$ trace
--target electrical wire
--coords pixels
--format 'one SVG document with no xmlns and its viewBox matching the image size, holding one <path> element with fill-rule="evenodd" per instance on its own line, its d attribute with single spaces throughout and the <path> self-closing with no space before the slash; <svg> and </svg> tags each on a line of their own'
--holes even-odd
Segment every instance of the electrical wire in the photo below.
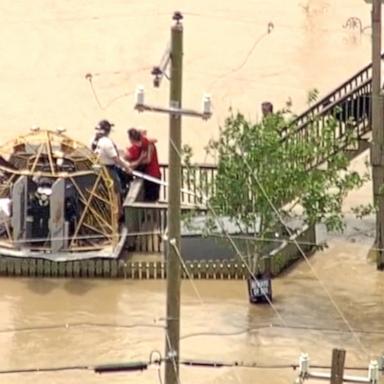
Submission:
<svg viewBox="0 0 384 384">
<path fill-rule="evenodd" d="M 184 359 L 180 361 L 180 364 L 193 367 L 216 368 L 242 368 L 276 370 L 287 369 L 291 369 L 295 370 L 300 367 L 297 363 L 285 364 L 260 364 L 256 362 L 247 362 L 237 361 L 229 362 L 225 361 L 209 360 L 204 360 Z M 347 366 L 343 368 L 347 371 L 368 371 L 368 366 Z M 311 364 L 310 367 L 314 369 L 320 369 L 324 370 L 333 368 L 331 366 L 327 365 Z M 384 371 L 381 368 L 380 371 Z"/>
<path fill-rule="evenodd" d="M 295 240 L 290 238 L 265 237 L 261 238 L 256 238 L 252 236 L 237 234 L 231 237 L 240 240 L 246 240 L 263 243 L 296 244 L 307 246 L 321 247 L 327 244 L 320 244 L 315 242 Z M 121 237 L 121 233 L 114 233 L 116 234 L 94 235 L 86 235 L 73 237 L 71 236 L 65 236 L 55 237 L 55 240 L 89 240 L 112 239 Z M 143 236 L 158 235 L 164 238 L 165 233 L 164 230 L 152 230 L 154 231 L 138 232 L 129 232 L 124 235 L 127 237 L 134 237 Z M 40 237 L 38 238 L 32 238 L 22 239 L 17 241 L 18 244 L 29 243 L 33 243 L 47 241 L 47 237 Z M 192 190 L 184 189 L 182 193 L 187 193 L 200 199 L 202 195 Z M 226 238 L 226 235 L 221 233 L 211 233 L 209 237 L 218 238 Z M 349 237 L 357 236 L 360 234 L 367 234 L 367 230 L 358 230 L 353 234 L 349 235 Z M 370 250 L 380 251 L 384 250 L 376 247 L 371 247 Z M 205 202 L 209 197 L 204 197 Z M 193 209 L 195 205 L 191 205 L 191 209 Z"/>
<path fill-rule="evenodd" d="M 47 330 L 63 329 L 86 328 L 111 328 L 122 329 L 145 328 L 153 328 L 164 329 L 166 326 L 153 323 L 133 323 L 129 324 L 119 323 L 113 323 L 91 322 L 68 322 L 70 323 L 57 324 L 53 324 L 30 326 L 20 327 L 4 328 L 0 329 L 0 334 L 8 333 L 23 332 L 29 332 Z"/>
<path fill-rule="evenodd" d="M 0 375 L 20 374 L 27 373 L 39 373 L 60 372 L 78 370 L 88 370 L 93 369 L 89 366 L 85 365 L 76 365 L 74 366 L 66 366 L 50 367 L 28 368 L 13 369 L 5 370 L 0 370 Z"/>
<path fill-rule="evenodd" d="M 203 191 L 199 187 L 199 191 L 202 199 L 204 199 L 207 203 L 207 207 L 212 213 L 216 219 L 219 225 L 221 230 L 225 235 L 231 244 L 231 245 L 244 264 L 248 272 L 260 290 L 265 299 L 281 322 L 282 324 L 288 324 L 272 302 L 267 293 L 261 285 L 253 272 L 246 261 L 245 257 L 242 254 L 240 250 L 229 234 L 212 205 L 208 202 L 210 201 Z M 184 160 L 180 151 L 176 146 L 173 140 L 170 138 L 170 144 L 181 160 L 182 161 Z M 189 168 L 191 167 L 187 164 L 184 165 Z"/>
<path fill-rule="evenodd" d="M 297 242 L 295 242 L 295 245 L 311 270 L 312 273 L 318 281 L 320 285 L 328 297 L 331 303 L 349 330 L 351 334 L 357 343 L 361 346 L 362 350 L 366 352 L 369 355 L 368 351 L 358 336 L 354 331 L 351 325 L 346 317 L 344 313 L 338 305 L 323 281 L 322 281 L 303 250 Z M 285 222 L 281 215 L 281 214 L 271 200 L 256 174 L 251 167 L 244 157 L 244 162 L 250 173 L 252 177 L 258 186 L 260 190 L 264 196 L 267 202 L 278 218 L 280 222 L 285 228 L 288 234 L 292 237 L 292 231 Z"/>
<path fill-rule="evenodd" d="M 94 235 L 85 235 L 73 237 L 69 236 L 60 236 L 53 238 L 56 240 L 93 240 L 108 239 L 119 238 L 122 236 L 121 233 L 114 233 L 116 234 Z M 154 235 L 161 235 L 164 233 L 161 231 L 148 231 L 146 232 L 129 232 L 124 235 L 127 237 L 147 236 Z M 41 242 L 46 241 L 51 239 L 45 237 L 41 237 L 40 238 L 36 238 L 22 239 L 14 242 L 18 244 L 30 243 Z"/>
<path fill-rule="evenodd" d="M 208 199 L 199 187 L 199 191 L 201 194 L 202 199 L 206 201 L 209 209 L 212 213 L 216 219 L 222 231 L 227 238 L 238 255 L 246 267 L 251 277 L 255 281 L 266 300 L 280 320 L 282 324 L 287 325 L 287 323 L 275 306 L 273 304 L 261 285 L 260 285 L 258 280 L 250 268 L 240 250 L 236 244 L 226 230 L 224 226 L 221 222 L 219 217 L 216 213 L 214 209 L 209 202 Z M 367 350 L 363 344 L 360 339 L 354 331 L 345 315 L 337 305 L 330 293 L 325 287 L 323 282 L 321 282 L 323 288 L 328 292 L 328 296 L 332 304 L 335 308 L 339 314 L 356 341 L 362 347 L 363 351 L 367 352 Z M 312 265 L 309 262 L 307 257 L 297 241 L 293 241 L 300 252 L 311 266 L 313 271 Z M 171 139 L 170 143 L 175 151 L 176 151 L 181 160 L 183 160 L 182 155 L 178 149 L 175 144 Z M 285 223 L 280 214 L 278 214 L 279 219 L 285 227 L 288 233 L 292 236 L 292 232 Z M 273 210 L 278 213 L 277 209 L 273 205 Z M 250 168 L 248 162 L 246 167 Z M 317 274 L 317 281 L 319 278 Z M 269 198 L 270 204 L 271 202 Z"/>
<path fill-rule="evenodd" d="M 165 357 L 165 362 L 167 359 L 170 360 L 174 371 L 177 382 L 177 384 L 181 384 L 179 372 L 176 360 L 176 357 L 179 362 L 179 356 L 177 356 L 175 355 L 175 351 L 172 350 L 172 347 L 171 342 L 169 336 L 168 329 L 165 329 L 165 333 L 167 346 L 168 352 L 171 355 Z"/>
<path fill-rule="evenodd" d="M 125 14 L 123 13 L 107 15 L 82 16 L 69 17 L 51 18 L 35 19 L 33 20 L 29 19 L 9 20 L 3 19 L 1 20 L 2 24 L 33 23 L 45 23 L 54 22 L 56 24 L 60 22 L 94 21 L 96 22 L 111 19 L 122 19 L 122 20 L 134 18 L 136 19 L 142 17 L 168 17 L 172 14 L 168 12 L 152 12 L 150 13 L 144 13 L 140 14 L 136 13 Z M 205 13 L 189 11 L 188 10 L 181 13 L 185 16 L 204 18 L 226 22 L 232 22 L 255 25 L 256 24 L 264 23 L 265 19 L 254 17 L 245 17 L 247 18 L 222 15 L 215 13 Z M 345 33 L 345 30 L 353 30 L 350 20 L 356 19 L 356 17 L 351 16 L 338 28 L 327 28 L 316 26 L 316 29 L 324 33 L 328 33 L 333 35 L 336 33 Z M 303 30 L 308 31 L 309 28 L 304 26 L 279 23 L 277 27 L 292 30 Z M 364 27 L 363 31 L 369 27 Z"/>
<path fill-rule="evenodd" d="M 161 370 L 161 363 L 163 360 L 161 352 L 157 350 L 152 350 L 149 357 L 149 364 L 158 364 L 157 375 L 157 379 L 158 377 L 159 384 L 161 384 L 163 383 L 162 379 Z M 153 359 L 153 355 L 154 355 L 156 354 L 158 355 L 158 359 Z"/>
<path fill-rule="evenodd" d="M 29 332 L 60 329 L 67 330 L 78 328 L 111 328 L 122 329 L 145 328 L 150 328 L 165 329 L 165 325 L 160 325 L 155 323 L 133 323 L 129 324 L 119 323 L 81 322 L 39 325 L 20 327 L 0 328 L 0 334 L 23 332 Z M 212 331 L 189 333 L 181 336 L 180 340 L 198 337 L 215 337 L 238 336 L 243 334 L 256 332 L 262 329 L 286 329 L 302 331 L 313 331 L 327 333 L 345 334 L 351 331 L 335 328 L 307 326 L 302 326 L 294 324 L 288 324 L 262 323 L 255 326 L 236 330 L 229 332 L 224 332 Z M 364 329 L 354 328 L 354 332 L 359 334 L 378 335 L 384 335 L 384 329 Z M 203 300 L 201 299 L 202 303 L 205 304 Z M 200 292 L 198 297 L 201 297 Z"/>
<path fill-rule="evenodd" d="M 93 95 L 98 105 L 101 110 L 105 110 L 109 107 L 115 102 L 122 98 L 130 96 L 134 93 L 133 92 L 125 93 L 113 98 L 107 103 L 103 107 L 103 105 L 100 100 L 95 89 L 92 79 L 92 75 L 87 73 L 86 78 L 89 82 Z"/>
<path fill-rule="evenodd" d="M 274 24 L 271 22 L 268 23 L 267 31 L 260 36 L 256 38 L 254 42 L 241 63 L 236 67 L 224 73 L 215 79 L 208 87 L 209 91 L 211 92 L 214 85 L 215 84 L 219 81 L 228 76 L 236 72 L 241 70 L 245 65 L 259 43 L 267 36 L 271 33 L 274 28 Z"/>
<path fill-rule="evenodd" d="M 91 21 L 102 21 L 110 19 L 123 19 L 121 20 L 130 19 L 136 19 L 142 17 L 149 17 L 170 16 L 170 13 L 163 13 L 157 12 L 143 13 L 139 14 L 138 12 L 126 14 L 122 13 L 116 14 L 104 15 L 84 16 L 64 17 L 50 18 L 22 19 L 6 20 L 2 19 L 1 22 L 4 24 L 33 23 L 55 23 L 55 27 L 60 22 L 78 22 Z"/>
<path fill-rule="evenodd" d="M 197 297 L 200 302 L 200 304 L 204 305 L 205 304 L 203 299 L 196 285 L 193 280 L 192 276 L 185 262 L 180 253 L 179 249 L 173 241 L 169 241 L 170 244 L 178 257 L 179 261 L 183 268 L 193 289 L 194 290 Z"/>
<path fill-rule="evenodd" d="M 135 361 L 103 364 L 93 365 L 95 364 L 49 367 L 14 368 L 14 369 L 0 370 L 0 375 L 5 375 L 31 373 L 47 373 L 56 372 L 77 371 L 81 370 L 92 371 L 96 373 L 115 373 L 140 371 L 144 370 L 153 365 L 159 366 L 168 360 L 161 358 L 161 360 L 151 361 Z M 231 361 L 215 360 L 181 359 L 179 364 L 193 368 L 227 368 L 250 369 L 259 369 L 274 370 L 291 369 L 295 370 L 300 366 L 296 363 L 276 364 L 262 364 L 255 362 Z M 360 366 L 346 366 L 344 371 L 368 371 L 368 367 Z M 311 364 L 310 367 L 314 369 L 331 369 L 331 366 L 327 365 Z M 161 374 L 158 379 L 162 384 Z M 381 367 L 379 371 L 384 371 Z"/>
<path fill-rule="evenodd" d="M 274 311 L 281 319 L 284 322 L 283 318 L 274 306 L 271 301 L 267 294 L 262 287 L 259 282 L 255 277 L 244 259 L 243 261 L 249 271 L 254 278 L 262 294 L 265 298 L 268 303 Z M 179 250 L 174 242 L 175 239 L 169 239 L 169 241 L 173 246 L 179 259 L 185 270 L 187 270 L 186 266 L 182 258 Z M 200 192 L 202 200 L 206 202 L 207 206 L 212 210 L 212 206 L 210 206 L 208 198 L 204 193 L 201 188 L 198 188 Z M 178 149 L 175 145 L 174 141 L 170 138 L 170 144 L 173 148 L 177 154 L 181 161 L 183 161 L 182 155 Z M 200 301 L 201 305 L 205 305 L 197 288 L 194 284 L 189 273 L 188 274 L 191 282 Z M 235 370 L 234 375 L 239 384 L 242 384 L 241 380 L 236 371 Z M 240 252 L 235 243 L 232 240 L 232 244 L 237 250 L 237 252 Z M 167 331 L 166 329 L 167 340 L 170 344 Z M 213 210 L 214 217 L 218 217 L 217 216 Z M 176 371 L 176 362 L 174 368 Z M 177 373 L 175 377 L 179 377 Z M 226 230 L 223 227 L 222 230 Z"/>
<path fill-rule="evenodd" d="M 123 13 L 104 15 L 80 16 L 34 19 L 36 20 L 28 19 L 16 19 L 12 20 L 4 18 L 0 21 L 4 24 L 11 23 L 24 23 L 29 22 L 33 23 L 50 22 L 59 23 L 57 22 L 96 21 L 101 21 L 111 19 L 127 19 L 145 17 L 171 17 L 171 12 L 157 12 L 137 13 L 131 13 L 127 14 Z M 207 18 L 211 20 L 215 20 L 229 22 L 235 22 L 255 25 L 266 21 L 266 20 L 252 16 L 242 17 L 233 17 L 233 11 L 228 12 L 229 15 L 214 13 L 204 13 L 186 10 L 181 12 L 185 16 L 197 17 L 202 18 Z M 358 19 L 362 25 L 361 19 L 357 17 L 352 16 L 347 18 L 341 29 L 339 28 L 324 28 L 320 27 L 316 28 L 323 32 L 328 33 L 342 32 L 342 29 L 355 29 L 355 24 L 351 22 Z M 296 25 L 282 24 L 278 26 L 281 28 L 307 30 L 309 28 Z"/>
<path fill-rule="evenodd" d="M 325 333 L 344 334 L 348 334 L 351 332 L 348 330 L 344 330 L 336 328 L 319 327 L 309 326 L 294 325 L 288 324 L 286 325 L 270 323 L 271 324 L 265 323 L 267 324 L 261 324 L 257 326 L 249 327 L 242 329 L 236 330 L 229 332 L 210 331 L 202 332 L 198 332 L 182 335 L 179 339 L 184 340 L 191 338 L 200 337 L 227 337 L 238 336 L 249 333 L 254 333 L 264 329 L 284 329 L 303 331 L 308 332 L 308 331 Z M 384 335 L 384 329 L 373 330 L 361 329 L 354 329 L 354 332 L 359 334 L 376 335 Z"/>
<path fill-rule="evenodd" d="M 304 252 L 296 240 L 294 243 L 310 267 L 316 278 L 319 282 L 329 298 L 332 304 L 335 308 L 339 314 L 354 338 L 362 348 L 363 350 L 367 352 L 367 350 L 357 335 L 341 310 L 324 284 L 320 279 Z M 237 246 L 229 234 L 228 234 L 223 225 L 221 225 L 222 230 L 233 247 L 244 263 L 253 279 L 258 282 L 256 278 L 249 267 Z M 292 232 L 288 226 L 285 223 L 277 209 L 273 204 L 257 178 L 257 183 L 265 196 L 268 200 L 268 202 L 271 206 L 271 207 L 278 216 L 279 220 L 286 229 L 288 233 L 292 236 Z M 281 317 L 279 312 L 277 311 L 267 295 L 263 291 L 262 287 L 260 286 L 262 292 L 266 298 L 268 302 L 278 315 L 281 321 L 286 324 L 283 318 Z M 176 152 L 177 151 L 181 159 L 182 159 L 181 153 L 178 150 L 173 142 L 171 140 L 171 144 Z M 219 217 L 215 212 L 212 207 L 209 207 L 212 212 L 217 220 Z M 246 163 L 247 167 L 250 171 L 255 178 L 255 176 L 250 167 L 248 163 Z M 207 197 L 204 198 L 207 200 Z"/>
<path fill-rule="evenodd" d="M 317 242 L 294 240 L 290 238 L 277 238 L 270 237 L 256 238 L 251 236 L 236 234 L 235 235 L 231 235 L 233 239 L 240 240 L 253 241 L 257 243 L 297 244 L 307 246 L 319 247 L 328 246 L 327 243 L 317 243 Z M 95 235 L 86 235 L 73 237 L 69 236 L 55 237 L 55 240 L 94 240 L 120 238 L 122 233 L 115 233 L 117 234 Z M 158 235 L 164 239 L 166 232 L 163 230 L 152 230 L 154 231 L 134 232 L 129 232 L 125 234 L 125 237 L 134 237 Z M 17 244 L 41 242 L 47 241 L 47 237 L 41 237 L 39 238 L 30 238 L 19 240 L 18 239 Z M 354 236 L 363 235 L 370 237 L 365 230 L 360 230 L 348 236 L 349 238 L 353 238 Z M 210 233 L 209 236 L 215 238 L 225 239 L 226 235 L 219 233 Z M 380 251 L 384 250 L 384 249 L 375 247 L 370 247 L 371 250 Z M 196 196 L 200 196 L 192 191 L 189 191 Z"/>
</svg>

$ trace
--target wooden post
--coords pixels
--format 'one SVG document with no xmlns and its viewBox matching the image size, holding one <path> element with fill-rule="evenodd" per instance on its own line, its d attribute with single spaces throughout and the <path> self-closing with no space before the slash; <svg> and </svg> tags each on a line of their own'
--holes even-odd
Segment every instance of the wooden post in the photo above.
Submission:
<svg viewBox="0 0 384 384">
<path fill-rule="evenodd" d="M 382 190 L 384 183 L 384 147 L 383 106 L 381 90 L 381 0 L 373 0 L 372 13 L 372 138 L 371 161 L 372 165 L 373 185 L 374 202 L 377 208 L 376 215 L 376 239 L 375 244 L 377 259 L 377 269 L 384 269 L 384 194 Z"/>
<path fill-rule="evenodd" d="M 179 384 L 179 356 L 180 334 L 180 299 L 181 271 L 178 251 L 180 244 L 181 204 L 180 200 L 181 184 L 181 115 L 171 114 L 170 119 L 169 146 L 169 165 L 168 230 L 169 244 L 166 257 L 167 265 L 167 322 L 165 374 L 165 384 Z M 183 27 L 180 21 L 182 17 L 177 11 L 174 16 L 175 24 L 171 30 L 171 52 L 170 107 L 181 109 L 182 95 L 182 67 L 183 45 Z"/>
<path fill-rule="evenodd" d="M 332 356 L 331 376 L 331 380 L 330 383 L 333 384 L 343 384 L 344 370 L 346 353 L 345 350 L 343 350 L 333 349 Z"/>
</svg>

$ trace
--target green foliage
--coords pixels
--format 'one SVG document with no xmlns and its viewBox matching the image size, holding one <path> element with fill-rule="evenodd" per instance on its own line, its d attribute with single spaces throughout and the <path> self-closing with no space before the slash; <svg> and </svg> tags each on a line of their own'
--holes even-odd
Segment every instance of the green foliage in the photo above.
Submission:
<svg viewBox="0 0 384 384">
<path fill-rule="evenodd" d="M 338 145 L 351 145 L 355 142 L 351 132 L 347 133 L 343 143 L 335 142 L 334 137 L 336 121 L 330 116 L 321 121 L 314 121 L 306 127 L 305 140 L 301 139 L 304 135 L 295 133 L 296 127 L 287 121 L 281 112 L 268 116 L 258 123 L 254 123 L 248 120 L 240 113 L 235 114 L 231 113 L 220 130 L 220 138 L 210 143 L 209 150 L 218 154 L 218 172 L 215 182 L 215 193 L 210 202 L 218 214 L 228 216 L 240 223 L 245 233 L 255 223 L 257 218 L 261 219 L 263 233 L 270 231 L 278 225 L 278 216 L 272 205 L 280 214 L 291 202 L 302 207 L 305 220 L 310 224 L 322 222 L 331 230 L 343 230 L 342 201 L 349 191 L 362 185 L 367 178 L 367 174 L 362 176 L 355 172 L 347 170 L 348 160 L 342 152 L 338 152 Z M 317 159 L 328 158 L 327 166 L 320 168 L 314 167 Z M 317 96 L 317 91 L 308 97 L 314 101 Z"/>
<path fill-rule="evenodd" d="M 319 94 L 319 93 L 318 89 L 314 88 L 308 92 L 307 99 L 307 104 L 310 105 L 317 101 Z"/>
<path fill-rule="evenodd" d="M 352 208 L 352 212 L 354 213 L 357 218 L 361 219 L 372 214 L 376 212 L 376 207 L 372 204 L 368 204 L 366 205 L 362 204 Z"/>
<path fill-rule="evenodd" d="M 292 115 L 290 111 L 291 104 L 287 104 L 287 108 L 283 111 L 270 115 L 255 123 L 246 118 L 240 113 L 230 113 L 223 126 L 218 139 L 210 141 L 207 147 L 208 153 L 218 160 L 218 168 L 213 187 L 214 191 L 208 202 L 210 212 L 207 223 L 206 233 L 217 232 L 213 224 L 215 215 L 229 217 L 237 227 L 240 234 L 245 234 L 249 240 L 241 243 L 241 248 L 245 253 L 251 268 L 256 272 L 258 264 L 258 256 L 266 251 L 264 240 L 269 240 L 276 236 L 284 236 L 280 221 L 281 216 L 292 213 L 294 208 L 300 207 L 300 216 L 309 224 L 324 223 L 329 230 L 343 231 L 343 215 L 342 208 L 343 200 L 350 190 L 361 187 L 365 181 L 369 179 L 369 172 L 362 175 L 348 169 L 349 162 L 343 151 L 344 148 L 356 145 L 352 120 L 343 125 L 344 137 L 340 140 L 335 138 L 340 123 L 331 116 L 322 116 L 320 120 L 313 116 L 302 131 L 286 117 Z M 191 165 L 192 152 L 190 147 L 185 147 L 184 152 L 187 173 L 184 172 L 184 185 L 197 185 L 197 193 L 208 190 L 207 185 L 208 181 L 203 179 L 196 168 Z M 308 103 L 313 104 L 318 96 L 318 90 L 312 90 L 308 96 Z M 361 206 L 355 210 L 356 214 L 366 214 L 374 208 Z M 256 235 L 256 223 L 260 224 L 260 230 Z M 198 198 L 198 203 L 206 203 L 202 199 Z"/>
</svg>

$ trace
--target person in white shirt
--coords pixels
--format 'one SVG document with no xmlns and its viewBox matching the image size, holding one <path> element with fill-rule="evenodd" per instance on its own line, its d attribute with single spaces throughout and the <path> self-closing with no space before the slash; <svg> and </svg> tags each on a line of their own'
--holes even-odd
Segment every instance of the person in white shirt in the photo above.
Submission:
<svg viewBox="0 0 384 384">
<path fill-rule="evenodd" d="M 118 172 L 122 170 L 129 174 L 131 173 L 131 168 L 127 162 L 120 158 L 117 147 L 109 136 L 113 125 L 107 120 L 101 120 L 95 128 L 96 134 L 92 144 L 93 151 L 97 154 L 100 164 L 106 166 L 114 183 L 115 190 L 119 197 L 119 207 L 120 213 L 122 213 L 121 206 L 121 201 L 123 190 L 119 174 Z"/>
</svg>

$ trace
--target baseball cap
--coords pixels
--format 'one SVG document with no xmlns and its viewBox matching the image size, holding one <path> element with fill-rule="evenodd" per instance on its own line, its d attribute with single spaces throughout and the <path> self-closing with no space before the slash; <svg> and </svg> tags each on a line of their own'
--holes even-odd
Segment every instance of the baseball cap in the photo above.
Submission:
<svg viewBox="0 0 384 384">
<path fill-rule="evenodd" d="M 106 132 L 110 132 L 111 128 L 115 125 L 107 120 L 101 120 L 95 128 L 95 130 L 103 131 Z"/>
</svg>

